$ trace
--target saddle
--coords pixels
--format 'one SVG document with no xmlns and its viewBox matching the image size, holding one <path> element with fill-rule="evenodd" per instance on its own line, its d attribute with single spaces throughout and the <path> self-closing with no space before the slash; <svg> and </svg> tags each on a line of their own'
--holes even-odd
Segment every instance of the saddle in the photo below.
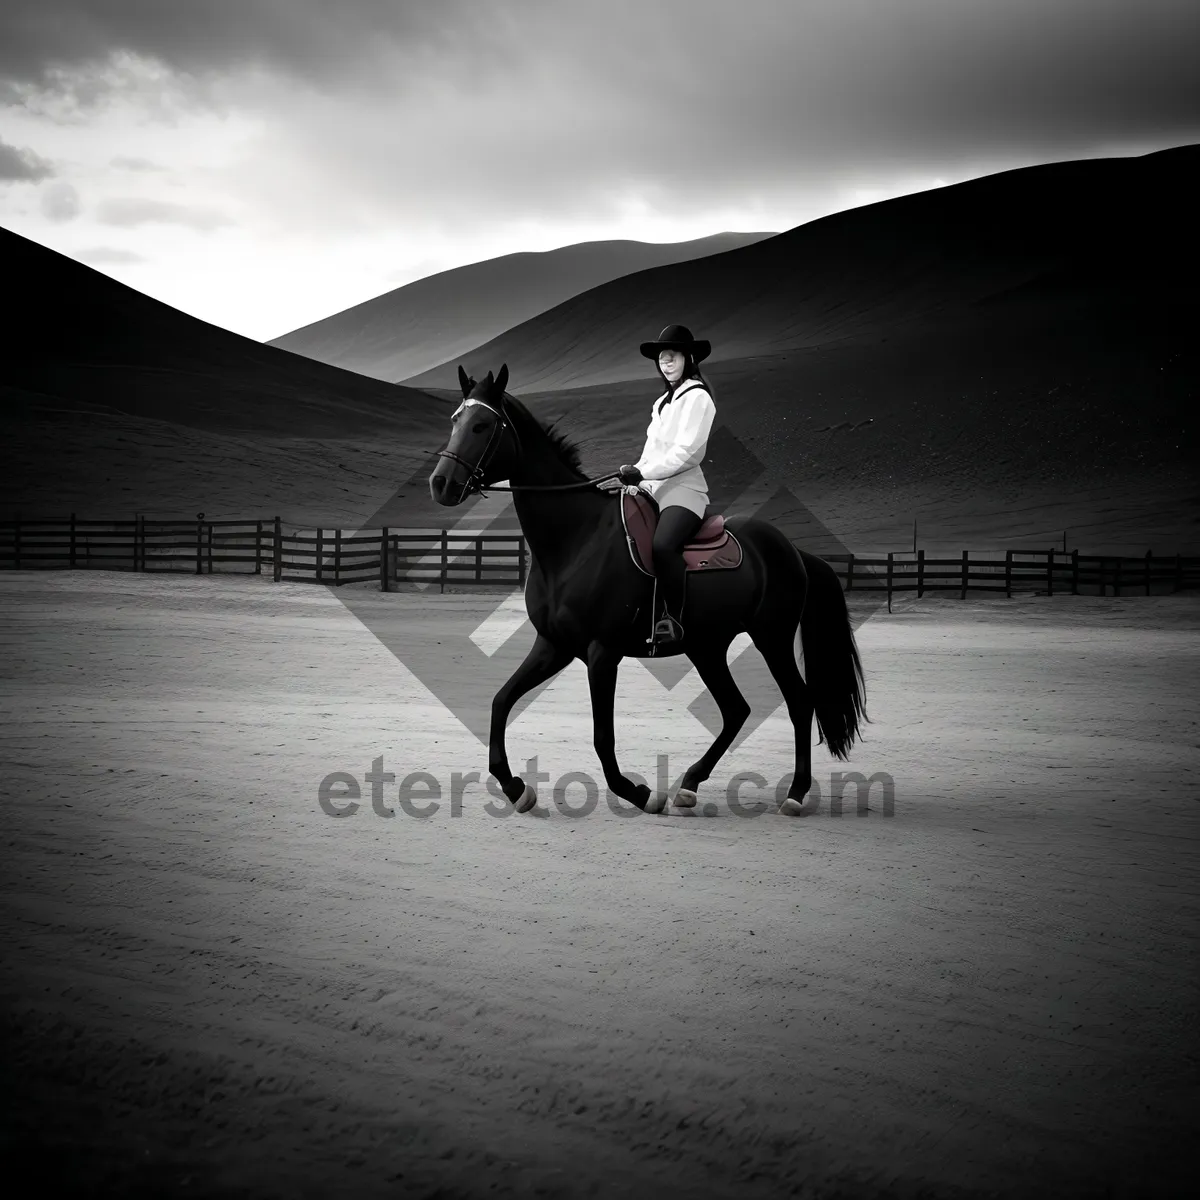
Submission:
<svg viewBox="0 0 1200 1200">
<path fill-rule="evenodd" d="M 694 536 L 682 549 L 687 572 L 735 568 L 741 565 L 743 554 L 741 544 L 730 530 L 726 529 L 723 514 L 707 515 Z M 626 486 L 621 493 L 622 518 L 631 559 L 642 573 L 653 576 L 652 541 L 658 518 L 658 507 L 652 496 L 635 486 Z"/>
</svg>

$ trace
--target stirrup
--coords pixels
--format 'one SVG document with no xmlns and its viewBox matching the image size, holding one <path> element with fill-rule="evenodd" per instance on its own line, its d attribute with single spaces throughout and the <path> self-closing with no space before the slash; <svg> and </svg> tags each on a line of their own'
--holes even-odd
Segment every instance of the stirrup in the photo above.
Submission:
<svg viewBox="0 0 1200 1200">
<path fill-rule="evenodd" d="M 655 625 L 650 639 L 654 645 L 684 640 L 684 631 L 680 623 L 674 618 L 668 614 L 664 614 Z"/>
</svg>

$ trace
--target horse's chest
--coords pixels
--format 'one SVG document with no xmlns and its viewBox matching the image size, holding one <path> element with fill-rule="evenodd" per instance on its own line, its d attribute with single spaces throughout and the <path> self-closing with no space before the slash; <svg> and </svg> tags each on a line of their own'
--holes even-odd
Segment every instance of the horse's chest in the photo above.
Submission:
<svg viewBox="0 0 1200 1200">
<path fill-rule="evenodd" d="M 599 588 L 596 581 L 582 573 L 570 578 L 548 578 L 535 571 L 531 574 L 526 596 L 526 604 L 531 622 L 538 633 L 560 645 L 585 646 L 597 638 L 604 640 L 629 626 L 638 608 L 635 598 L 623 590 Z"/>
</svg>

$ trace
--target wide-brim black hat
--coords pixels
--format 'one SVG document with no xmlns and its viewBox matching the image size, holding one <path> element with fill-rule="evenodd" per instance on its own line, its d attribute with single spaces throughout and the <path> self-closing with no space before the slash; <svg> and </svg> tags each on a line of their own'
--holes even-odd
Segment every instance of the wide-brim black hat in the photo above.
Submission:
<svg viewBox="0 0 1200 1200">
<path fill-rule="evenodd" d="M 707 340 L 696 340 L 690 330 L 685 326 L 674 324 L 663 329 L 657 340 L 641 343 L 640 354 L 654 360 L 662 350 L 671 349 L 690 353 L 695 363 L 699 363 L 711 353 L 711 343 Z"/>
</svg>

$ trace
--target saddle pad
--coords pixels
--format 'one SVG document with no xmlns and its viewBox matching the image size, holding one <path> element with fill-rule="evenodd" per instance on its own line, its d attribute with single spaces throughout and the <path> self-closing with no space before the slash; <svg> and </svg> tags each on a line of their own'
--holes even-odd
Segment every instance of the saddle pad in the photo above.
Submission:
<svg viewBox="0 0 1200 1200">
<path fill-rule="evenodd" d="M 724 517 L 718 514 L 706 518 L 694 538 L 685 545 L 683 555 L 687 571 L 737 568 L 742 563 L 742 547 L 734 535 L 725 527 Z M 632 561 L 644 574 L 653 575 L 652 541 L 657 521 L 657 511 L 650 496 L 634 487 L 629 487 L 621 491 L 622 518 Z"/>
</svg>

